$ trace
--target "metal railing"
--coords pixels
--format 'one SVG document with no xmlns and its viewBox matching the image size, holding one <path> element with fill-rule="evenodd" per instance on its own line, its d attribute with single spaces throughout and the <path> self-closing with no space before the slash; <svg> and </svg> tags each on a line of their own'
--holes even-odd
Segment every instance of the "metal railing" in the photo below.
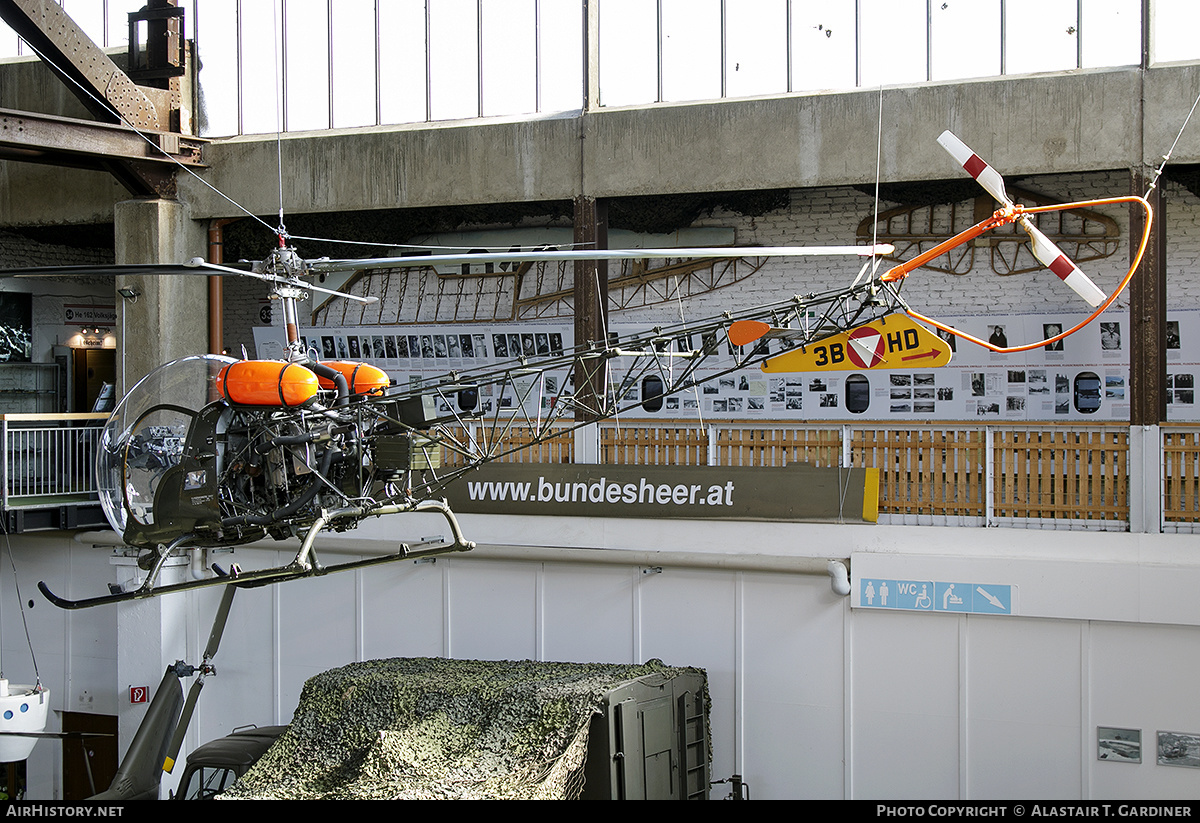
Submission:
<svg viewBox="0 0 1200 823">
<path fill-rule="evenodd" d="M 6 451 L 1 482 L 3 510 L 43 508 L 94 502 L 98 497 L 94 460 L 100 432 L 108 414 L 0 414 L 0 431 Z"/>
<path fill-rule="evenodd" d="M 880 470 L 880 515 L 891 522 L 967 525 L 1035 525 L 1039 527 L 1125 529 L 1129 519 L 1128 428 L 1123 426 L 1035 425 L 991 426 L 952 424 L 920 426 L 844 425 L 836 428 L 773 426 L 714 427 L 719 444 L 717 465 L 784 465 L 793 462 Z"/>
<path fill-rule="evenodd" d="M 1200 426 L 1173 425 L 1161 427 L 1162 492 L 1162 523 L 1171 530 L 1192 531 L 1200 529 Z"/>
<path fill-rule="evenodd" d="M 984 426 L 970 423 L 894 426 L 881 424 L 801 425 L 756 421 L 710 423 L 626 421 L 601 423 L 596 434 L 599 463 L 612 465 L 733 466 L 784 466 L 797 463 L 880 470 L 880 519 L 892 523 L 1025 526 L 1039 528 L 1126 529 L 1130 518 L 1129 428 L 1121 425 L 1033 424 Z M 58 415 L 0 414 L 6 453 L 3 482 L 3 509 L 42 508 L 97 500 L 94 454 L 105 415 L 83 414 Z M 1200 426 L 1175 426 L 1162 429 L 1163 522 L 1200 525 Z M 581 454 L 576 434 L 569 431 L 539 443 L 529 430 L 517 427 L 503 431 L 500 445 L 511 451 L 503 462 L 571 463 Z M 497 433 L 478 427 L 475 438 L 497 437 Z M 448 466 L 463 459 L 449 452 L 442 457 Z"/>
</svg>

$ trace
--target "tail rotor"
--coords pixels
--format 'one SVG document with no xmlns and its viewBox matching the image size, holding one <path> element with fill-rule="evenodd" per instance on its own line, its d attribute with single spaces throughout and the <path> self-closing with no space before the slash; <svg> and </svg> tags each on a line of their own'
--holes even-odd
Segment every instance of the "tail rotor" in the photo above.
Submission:
<svg viewBox="0 0 1200 823">
<path fill-rule="evenodd" d="M 1021 216 L 1016 221 L 1029 236 L 1032 251 L 1037 260 L 1057 276 L 1092 307 L 1097 307 L 1107 299 L 1107 295 L 1042 232 L 1037 227 L 1028 216 Z M 948 129 L 939 136 L 938 142 L 990 195 L 1007 209 L 1016 209 L 1015 205 L 1007 195 L 1002 176 L 992 167 L 984 161 Z"/>
<path fill-rule="evenodd" d="M 1065 254 L 1036 227 L 1028 217 L 1023 217 L 1019 222 L 1022 228 L 1030 235 L 1033 255 L 1047 268 L 1094 308 L 1106 301 L 1107 295 L 1092 282 Z"/>
</svg>

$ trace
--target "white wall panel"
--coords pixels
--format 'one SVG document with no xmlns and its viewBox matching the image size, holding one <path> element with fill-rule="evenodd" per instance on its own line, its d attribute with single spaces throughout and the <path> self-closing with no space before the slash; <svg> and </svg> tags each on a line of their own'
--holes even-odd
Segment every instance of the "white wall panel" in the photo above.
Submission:
<svg viewBox="0 0 1200 823">
<path fill-rule="evenodd" d="M 122 693 L 117 687 L 116 613 L 92 614 L 60 611 L 47 602 L 36 589 L 37 581 L 44 580 L 56 591 L 74 588 L 77 592 L 89 591 L 111 577 L 107 554 L 81 546 L 62 534 L 27 536 L 14 536 L 5 540 L 12 549 L 11 565 L 5 548 L 0 579 L 0 618 L 3 628 L 3 673 L 15 684 L 34 684 L 38 675 L 43 686 L 51 690 L 51 707 L 46 730 L 61 730 L 61 710 L 117 715 Z M 27 766 L 29 797 L 52 798 L 61 775 L 62 745 L 55 741 L 42 741 L 32 751 Z M 36 659 L 36 675 L 18 604 L 25 602 L 29 636 Z M 16 567 L 21 598 L 13 583 L 12 564 Z"/>
<path fill-rule="evenodd" d="M 669 665 L 698 667 L 706 669 L 712 702 L 710 723 L 714 754 L 712 774 L 724 778 L 739 770 L 733 743 L 736 731 L 735 674 L 737 659 L 738 626 L 735 609 L 735 576 L 665 567 L 661 574 L 646 574 L 640 579 L 636 595 L 639 616 L 637 661 L 642 662 L 656 657 Z"/>
<path fill-rule="evenodd" d="M 203 695 L 197 706 L 192 746 L 227 734 L 237 727 L 252 724 L 261 726 L 289 722 L 296 704 L 281 705 L 277 697 L 277 652 L 278 644 L 274 588 L 238 590 L 233 601 L 225 630 L 214 660 L 218 673 L 204 682 Z M 197 665 L 202 657 L 221 596 L 220 590 L 209 589 L 192 593 L 190 609 L 189 644 L 185 657 L 183 650 L 177 655 Z"/>
<path fill-rule="evenodd" d="M 1081 796 L 1081 713 L 1084 697 L 1081 677 L 1081 623 L 1070 621 L 1040 621 L 973 616 L 966 618 L 966 730 L 967 798 L 1049 799 Z"/>
<path fill-rule="evenodd" d="M 741 771 L 756 796 L 842 799 L 845 751 L 843 740 L 846 684 L 843 649 L 848 607 L 847 599 L 833 593 L 827 578 L 796 575 L 747 574 L 742 574 L 742 648 L 739 657 L 740 703 L 744 717 L 740 731 L 743 748 Z"/>
<path fill-rule="evenodd" d="M 945 546 L 958 542 L 957 571 L 992 564 L 1026 588 L 1036 589 L 1050 561 L 1059 572 L 1044 584 L 1069 594 L 1070 614 L 988 617 L 852 608 L 851 599 L 834 595 L 825 576 L 671 567 L 647 575 L 641 566 L 486 559 L 483 550 L 430 563 L 403 563 L 238 592 L 216 662 L 219 673 L 205 684 L 189 745 L 224 735 L 238 724 L 288 722 L 307 676 L 361 659 L 448 654 L 460 658 L 641 662 L 657 656 L 670 664 L 704 667 L 710 679 L 715 779 L 741 773 L 755 798 L 1080 798 L 1192 796 L 1200 785 L 1200 771 L 1154 764 L 1155 731 L 1200 732 L 1194 684 L 1200 679 L 1200 627 L 1150 622 L 1150 613 L 1190 615 L 1161 600 L 1181 598 L 1179 590 L 1150 591 L 1139 580 L 1156 568 L 1182 575 L 1193 566 L 1178 536 L 1045 534 L 1032 531 L 739 524 L 757 546 L 832 546 L 852 556 L 852 577 L 875 569 L 899 579 L 923 579 L 954 555 Z M 36 598 L 30 617 L 44 683 L 55 691 L 54 706 L 139 717 L 128 709 L 127 683 L 118 681 L 115 656 L 121 643 L 154 658 L 199 661 L 220 593 L 212 589 L 163 599 L 180 615 L 164 617 L 162 649 L 144 649 L 144 632 L 116 638 L 116 615 L 120 606 L 65 613 Z M 25 600 L 39 578 L 76 597 L 95 594 L 112 575 L 107 552 L 64 540 L 23 536 L 14 540 Z M 613 521 L 591 532 L 590 542 L 615 549 L 647 538 L 702 549 L 729 536 L 702 523 Z M 1105 763 L 1096 759 L 1095 730 L 1100 725 L 1142 729 L 1142 764 Z M 23 645 L 12 587 L 2 583 L 7 674 L 24 679 Z M 489 539 L 564 542 L 560 528 L 541 535 L 527 519 L 491 517 L 485 530 Z M 30 761 L 32 786 L 49 798 L 61 767 L 59 747 L 39 745 Z M 240 549 L 234 557 L 245 569 L 290 560 L 290 551 Z M 1120 595 L 1143 601 L 1128 622 L 1105 621 Z M 364 549 L 393 544 L 391 535 L 360 532 Z M 170 629 L 182 617 L 189 621 L 185 634 Z M 325 563 L 349 559 L 326 551 Z"/>
<path fill-rule="evenodd" d="M 485 562 L 455 563 L 450 569 L 449 621 L 450 637 L 449 656 L 457 659 L 510 660 L 536 659 L 537 566 L 532 564 Z"/>
<path fill-rule="evenodd" d="M 1090 628 L 1090 654 L 1088 670 L 1090 685 L 1090 704 L 1083 755 L 1093 797 L 1118 797 L 1131 800 L 1194 797 L 1200 789 L 1200 772 L 1194 769 L 1155 765 L 1155 737 L 1157 731 L 1184 731 L 1194 733 L 1200 729 L 1200 702 L 1196 701 L 1197 663 L 1200 659 L 1200 630 L 1182 626 L 1153 627 L 1110 623 L 1093 623 Z M 1137 729 L 1142 731 L 1142 762 L 1138 764 L 1109 762 L 1098 760 L 1096 734 L 1097 726 Z"/>
<path fill-rule="evenodd" d="M 856 610 L 852 618 L 851 686 L 851 796 L 857 799 L 959 797 L 959 719 L 960 711 L 959 636 L 960 618 L 899 613 L 884 615 Z"/>
<path fill-rule="evenodd" d="M 635 568 L 604 567 L 563 564 L 545 564 L 543 573 L 544 589 L 541 624 L 542 637 L 541 658 L 545 660 L 580 662 L 641 663 L 634 656 L 634 594 L 641 572 Z"/>
<path fill-rule="evenodd" d="M 317 673 L 354 662 L 358 655 L 357 614 L 362 605 L 358 602 L 355 574 L 343 573 L 289 583 L 273 587 L 279 602 L 279 645 L 277 651 L 281 714 L 288 720 L 288 707 L 295 708 L 305 681 Z"/>
<path fill-rule="evenodd" d="M 445 602 L 443 580 L 451 561 L 441 560 L 435 562 L 403 562 L 366 569 L 356 573 L 361 581 L 364 608 L 362 614 L 363 658 L 368 660 L 395 657 L 438 657 L 444 654 L 443 634 Z"/>
</svg>

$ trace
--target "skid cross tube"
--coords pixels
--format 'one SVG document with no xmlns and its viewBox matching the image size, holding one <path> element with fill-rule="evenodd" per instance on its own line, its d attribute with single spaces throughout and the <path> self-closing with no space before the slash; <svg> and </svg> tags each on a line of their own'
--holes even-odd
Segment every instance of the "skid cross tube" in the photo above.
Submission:
<svg viewBox="0 0 1200 823">
<path fill-rule="evenodd" d="M 310 528 L 293 560 L 285 566 L 249 571 L 235 571 L 205 579 L 165 585 L 153 585 L 150 576 L 137 590 L 77 600 L 60 597 L 51 591 L 44 581 L 38 583 L 38 588 L 49 601 L 60 608 L 71 610 L 115 603 L 128 602 L 172 593 L 216 586 L 232 586 L 240 588 L 254 588 L 276 583 L 380 565 L 403 560 L 472 550 L 476 544 L 465 539 L 460 526 L 450 507 L 443 500 L 425 500 L 411 506 L 386 506 L 369 513 L 375 515 L 409 512 L 426 512 L 442 514 L 449 526 L 452 538 L 447 542 L 431 544 L 401 544 L 395 553 L 322 567 L 314 561 L 313 546 L 320 531 L 338 518 L 353 514 L 349 509 L 332 510 L 317 524 Z M 183 538 L 172 543 L 172 548 L 179 548 Z"/>
</svg>

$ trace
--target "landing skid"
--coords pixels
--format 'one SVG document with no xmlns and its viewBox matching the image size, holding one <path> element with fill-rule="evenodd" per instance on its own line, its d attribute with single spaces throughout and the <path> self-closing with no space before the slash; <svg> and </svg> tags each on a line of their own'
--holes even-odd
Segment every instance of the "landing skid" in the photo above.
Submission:
<svg viewBox="0 0 1200 823">
<path fill-rule="evenodd" d="M 150 598 L 172 593 L 217 586 L 234 586 L 240 588 L 252 588 L 390 563 L 402 560 L 449 553 L 470 551 L 476 544 L 465 539 L 453 513 L 444 501 L 426 500 L 414 506 L 387 506 L 372 512 L 380 515 L 409 511 L 441 513 L 449 523 L 453 539 L 449 542 L 432 545 L 425 543 L 411 545 L 402 543 L 396 553 L 326 566 L 321 565 L 316 561 L 313 544 L 317 536 L 329 522 L 349 516 L 363 516 L 364 512 L 356 508 L 331 510 L 322 515 L 308 531 L 295 558 L 286 566 L 250 571 L 232 570 L 225 572 L 214 566 L 216 577 L 175 584 L 156 585 L 158 574 L 171 549 L 186 546 L 187 538 L 181 538 L 161 550 L 155 566 L 141 586 L 131 591 L 77 600 L 72 600 L 55 595 L 43 581 L 39 581 L 38 588 L 51 603 L 63 609 L 78 609 Z"/>
</svg>

